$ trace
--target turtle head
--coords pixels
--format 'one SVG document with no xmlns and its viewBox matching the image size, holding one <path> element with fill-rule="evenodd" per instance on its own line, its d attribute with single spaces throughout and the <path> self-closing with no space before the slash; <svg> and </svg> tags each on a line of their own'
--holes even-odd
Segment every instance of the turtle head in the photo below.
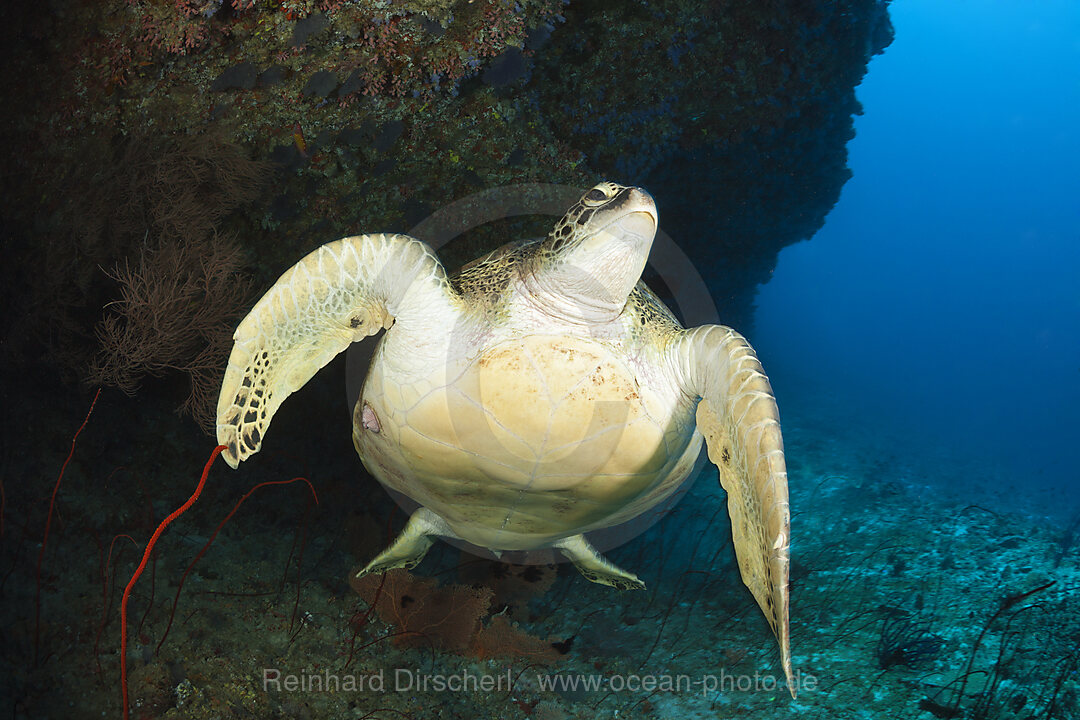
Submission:
<svg viewBox="0 0 1080 720">
<path fill-rule="evenodd" d="M 555 308 L 556 312 L 591 322 L 614 319 L 621 312 L 631 292 L 639 280 L 649 254 L 657 226 L 657 211 L 652 197 L 643 189 L 604 182 L 588 190 L 566 213 L 547 237 L 527 279 L 530 288 L 545 305 Z"/>
</svg>

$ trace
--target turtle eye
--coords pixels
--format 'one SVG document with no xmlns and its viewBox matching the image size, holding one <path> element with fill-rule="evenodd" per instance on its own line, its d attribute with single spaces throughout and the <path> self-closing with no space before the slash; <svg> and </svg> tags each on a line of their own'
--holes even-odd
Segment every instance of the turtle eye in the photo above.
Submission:
<svg viewBox="0 0 1080 720">
<path fill-rule="evenodd" d="M 593 188 L 584 196 L 584 200 L 594 203 L 600 203 L 606 201 L 608 198 L 607 194 L 598 188 Z"/>
</svg>

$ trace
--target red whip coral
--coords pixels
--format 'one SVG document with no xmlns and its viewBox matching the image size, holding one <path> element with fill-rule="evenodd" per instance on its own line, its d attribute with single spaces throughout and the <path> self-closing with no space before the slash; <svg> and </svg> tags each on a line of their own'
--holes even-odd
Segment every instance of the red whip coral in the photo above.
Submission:
<svg viewBox="0 0 1080 720">
<path fill-rule="evenodd" d="M 121 646 L 120 655 L 123 716 L 125 720 L 129 717 L 127 673 L 127 606 L 131 591 L 145 568 L 156 543 L 167 526 L 191 507 L 201 494 L 206 482 L 210 470 L 215 460 L 226 447 L 221 445 L 215 447 L 205 465 L 199 482 L 195 490 L 188 500 L 164 519 L 159 525 L 146 545 L 141 561 L 124 590 L 121 602 Z"/>
</svg>

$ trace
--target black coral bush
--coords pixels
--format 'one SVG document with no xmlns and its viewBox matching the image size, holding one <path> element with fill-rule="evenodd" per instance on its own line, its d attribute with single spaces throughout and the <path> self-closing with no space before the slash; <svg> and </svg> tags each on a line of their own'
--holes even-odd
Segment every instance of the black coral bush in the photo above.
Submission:
<svg viewBox="0 0 1080 720">
<path fill-rule="evenodd" d="M 227 227 L 235 212 L 256 202 L 272 176 L 269 164 L 250 159 L 240 147 L 212 135 L 167 137 L 144 134 L 108 141 L 88 137 L 77 164 L 40 170 L 40 199 L 26 225 L 34 225 L 15 250 L 19 271 L 10 294 L 18 306 L 6 331 L 15 339 L 4 349 L 10 360 L 50 364 L 69 377 L 134 393 L 146 376 L 187 375 L 190 391 L 180 407 L 206 426 L 213 414 L 214 393 L 226 360 L 231 332 L 250 301 L 242 251 Z"/>
<path fill-rule="evenodd" d="M 209 426 L 214 416 L 215 394 L 231 342 L 232 319 L 239 315 L 246 303 L 249 284 L 241 274 L 243 263 L 241 250 L 216 233 L 195 243 L 163 242 L 155 249 L 145 249 L 135 263 L 125 262 L 108 274 L 119 286 L 121 298 L 108 304 L 95 332 L 99 348 L 86 373 L 90 383 L 116 387 L 132 395 L 144 376 L 160 376 L 174 370 L 188 376 L 191 390 L 181 407 L 204 426 Z"/>
</svg>

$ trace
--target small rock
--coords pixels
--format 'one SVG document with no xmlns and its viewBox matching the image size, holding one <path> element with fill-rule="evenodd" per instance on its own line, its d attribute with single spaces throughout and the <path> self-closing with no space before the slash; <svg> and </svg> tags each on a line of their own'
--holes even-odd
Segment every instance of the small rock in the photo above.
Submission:
<svg viewBox="0 0 1080 720">
<path fill-rule="evenodd" d="M 343 97 L 363 90 L 365 86 L 360 69 L 356 69 L 348 76 L 342 85 L 339 90 L 339 96 Z"/>
<path fill-rule="evenodd" d="M 481 79 L 489 86 L 498 88 L 507 86 L 524 76 L 526 69 L 525 59 L 520 49 L 511 47 L 496 58 L 482 74 Z"/>
<path fill-rule="evenodd" d="M 424 17 L 420 17 L 419 22 L 424 31 L 440 39 L 445 33 L 445 29 L 440 22 Z"/>
<path fill-rule="evenodd" d="M 507 165 L 514 166 L 519 166 L 523 164 L 526 158 L 525 152 L 523 148 L 517 148 L 511 152 L 506 161 Z"/>
<path fill-rule="evenodd" d="M 367 146 L 372 142 L 373 128 L 372 124 L 370 122 L 362 124 L 360 128 L 346 128 L 341 130 L 336 138 L 339 144 L 355 147 Z"/>
<path fill-rule="evenodd" d="M 300 48 L 306 46 L 310 38 L 323 30 L 329 26 L 329 21 L 325 14 L 321 13 L 316 13 L 298 21 L 294 27 L 292 43 L 294 47 Z"/>
<path fill-rule="evenodd" d="M 373 143 L 374 148 L 378 153 L 383 153 L 390 149 L 401 135 L 404 129 L 404 123 L 400 120 L 395 120 L 383 125 Z"/>
<path fill-rule="evenodd" d="M 286 69 L 281 66 L 275 65 L 269 67 L 262 71 L 258 77 L 258 85 L 261 87 L 268 87 L 282 83 L 285 77 Z"/>
<path fill-rule="evenodd" d="M 336 74 L 328 70 L 321 70 L 313 74 L 301 92 L 305 96 L 326 97 L 336 89 L 338 85 Z"/>
<path fill-rule="evenodd" d="M 259 73 L 253 62 L 245 61 L 226 69 L 211 83 L 210 90 L 215 91 L 222 91 L 234 89 L 249 90 L 254 88 Z"/>
<path fill-rule="evenodd" d="M 370 177 L 379 177 L 391 171 L 396 166 L 396 161 L 392 158 L 386 158 L 375 165 L 370 172 Z"/>
</svg>

